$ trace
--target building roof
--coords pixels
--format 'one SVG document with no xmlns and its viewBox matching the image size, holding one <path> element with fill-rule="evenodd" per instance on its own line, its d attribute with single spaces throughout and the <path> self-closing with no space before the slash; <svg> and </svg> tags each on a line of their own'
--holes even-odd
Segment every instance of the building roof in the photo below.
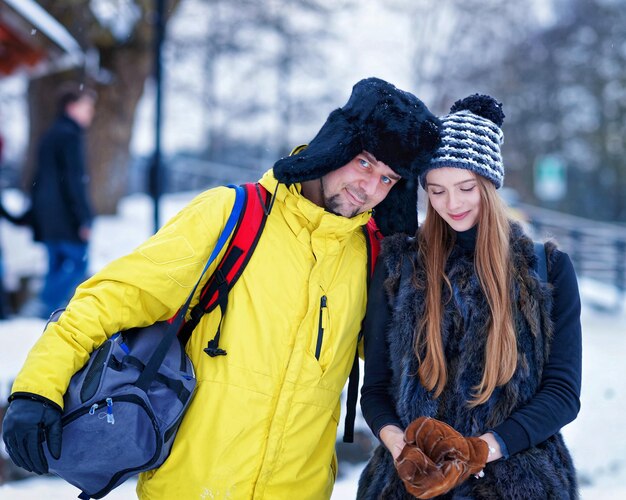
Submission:
<svg viewBox="0 0 626 500">
<path fill-rule="evenodd" d="M 63 26 L 34 0 L 3 0 L 0 4 L 0 76 L 12 74 L 17 71 L 24 70 L 36 74 L 41 74 L 81 64 L 84 59 L 84 52 L 78 43 Z"/>
</svg>

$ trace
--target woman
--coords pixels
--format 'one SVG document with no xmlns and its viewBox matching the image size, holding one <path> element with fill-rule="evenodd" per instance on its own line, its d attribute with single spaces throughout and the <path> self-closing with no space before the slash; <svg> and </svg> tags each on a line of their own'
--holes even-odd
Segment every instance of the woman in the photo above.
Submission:
<svg viewBox="0 0 626 500">
<path fill-rule="evenodd" d="M 569 257 L 550 243 L 545 244 L 548 272 L 547 283 L 538 276 L 533 242 L 516 222 L 510 220 L 496 190 L 502 185 L 504 172 L 500 150 L 504 115 L 500 105 L 490 96 L 473 95 L 454 104 L 449 115 L 442 117 L 444 131 L 440 148 L 419 179 L 428 196 L 428 213 L 414 239 L 398 234 L 383 240 L 383 251 L 373 278 L 365 324 L 365 374 L 361 403 L 365 420 L 381 442 L 362 474 L 357 497 L 365 499 L 383 498 L 528 499 L 578 498 L 574 465 L 558 430 L 575 418 L 580 408 L 581 358 L 580 302 L 576 277 Z"/>
</svg>

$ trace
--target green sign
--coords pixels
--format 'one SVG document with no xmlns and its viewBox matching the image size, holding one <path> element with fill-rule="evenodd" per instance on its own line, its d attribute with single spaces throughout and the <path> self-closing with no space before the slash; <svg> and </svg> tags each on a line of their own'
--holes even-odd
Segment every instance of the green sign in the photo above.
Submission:
<svg viewBox="0 0 626 500">
<path fill-rule="evenodd" d="M 552 155 L 547 155 L 539 157 L 535 163 L 534 174 L 534 191 L 536 196 L 543 201 L 560 201 L 565 195 L 567 190 L 566 173 L 566 168 L 564 163 L 559 157 Z"/>
</svg>

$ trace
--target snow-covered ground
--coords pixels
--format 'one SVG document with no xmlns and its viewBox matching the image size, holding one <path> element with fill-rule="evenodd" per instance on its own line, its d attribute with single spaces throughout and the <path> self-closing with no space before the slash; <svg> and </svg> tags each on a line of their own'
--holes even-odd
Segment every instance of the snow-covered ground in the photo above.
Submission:
<svg viewBox="0 0 626 500">
<path fill-rule="evenodd" d="M 609 500 L 626 498 L 626 364 L 623 359 L 626 352 L 626 300 L 620 309 L 613 308 L 619 295 L 614 289 L 592 281 L 580 280 L 583 304 L 583 372 L 582 409 L 577 419 L 562 430 L 573 456 L 579 473 L 582 499 L 587 500 Z M 109 261 L 129 251 L 150 235 L 152 230 L 151 204 L 145 195 L 133 195 L 123 200 L 117 217 L 99 217 L 95 223 L 93 242 L 90 252 L 92 271 L 96 271 Z M 18 317 L 0 322 L 0 398 L 5 399 L 10 389 L 10 381 L 23 362 L 27 352 L 42 330 L 44 321 Z M 43 249 L 32 243 L 28 229 L 15 228 L 0 220 L 0 240 L 3 251 L 7 285 L 12 286 L 17 282 L 17 276 L 29 268 L 39 275 L 45 266 Z M 78 490 L 58 479 L 45 477 L 15 482 L 0 486 L 0 500 L 63 499 L 76 498 Z M 361 465 L 344 465 L 341 478 L 337 483 L 331 499 L 341 500 L 354 498 Z M 162 208 L 163 217 L 170 217 L 189 200 L 191 195 L 183 194 L 164 197 Z M 123 500 L 135 498 L 134 481 L 129 481 L 110 494 L 106 499 Z M 4 202 L 17 210 L 20 200 L 9 195 Z M 363 426 L 361 418 L 356 425 Z"/>
</svg>

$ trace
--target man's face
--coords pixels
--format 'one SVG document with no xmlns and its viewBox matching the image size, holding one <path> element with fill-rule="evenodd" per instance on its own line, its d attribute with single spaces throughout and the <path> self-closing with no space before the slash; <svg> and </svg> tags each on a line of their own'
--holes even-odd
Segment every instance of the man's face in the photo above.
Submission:
<svg viewBox="0 0 626 500">
<path fill-rule="evenodd" d="M 323 204 L 327 211 L 346 217 L 351 217 L 370 210 L 383 201 L 393 186 L 400 180 L 400 176 L 395 173 L 388 165 L 378 160 L 370 153 L 363 151 L 345 165 L 327 174 L 321 178 L 321 185 Z"/>
</svg>

